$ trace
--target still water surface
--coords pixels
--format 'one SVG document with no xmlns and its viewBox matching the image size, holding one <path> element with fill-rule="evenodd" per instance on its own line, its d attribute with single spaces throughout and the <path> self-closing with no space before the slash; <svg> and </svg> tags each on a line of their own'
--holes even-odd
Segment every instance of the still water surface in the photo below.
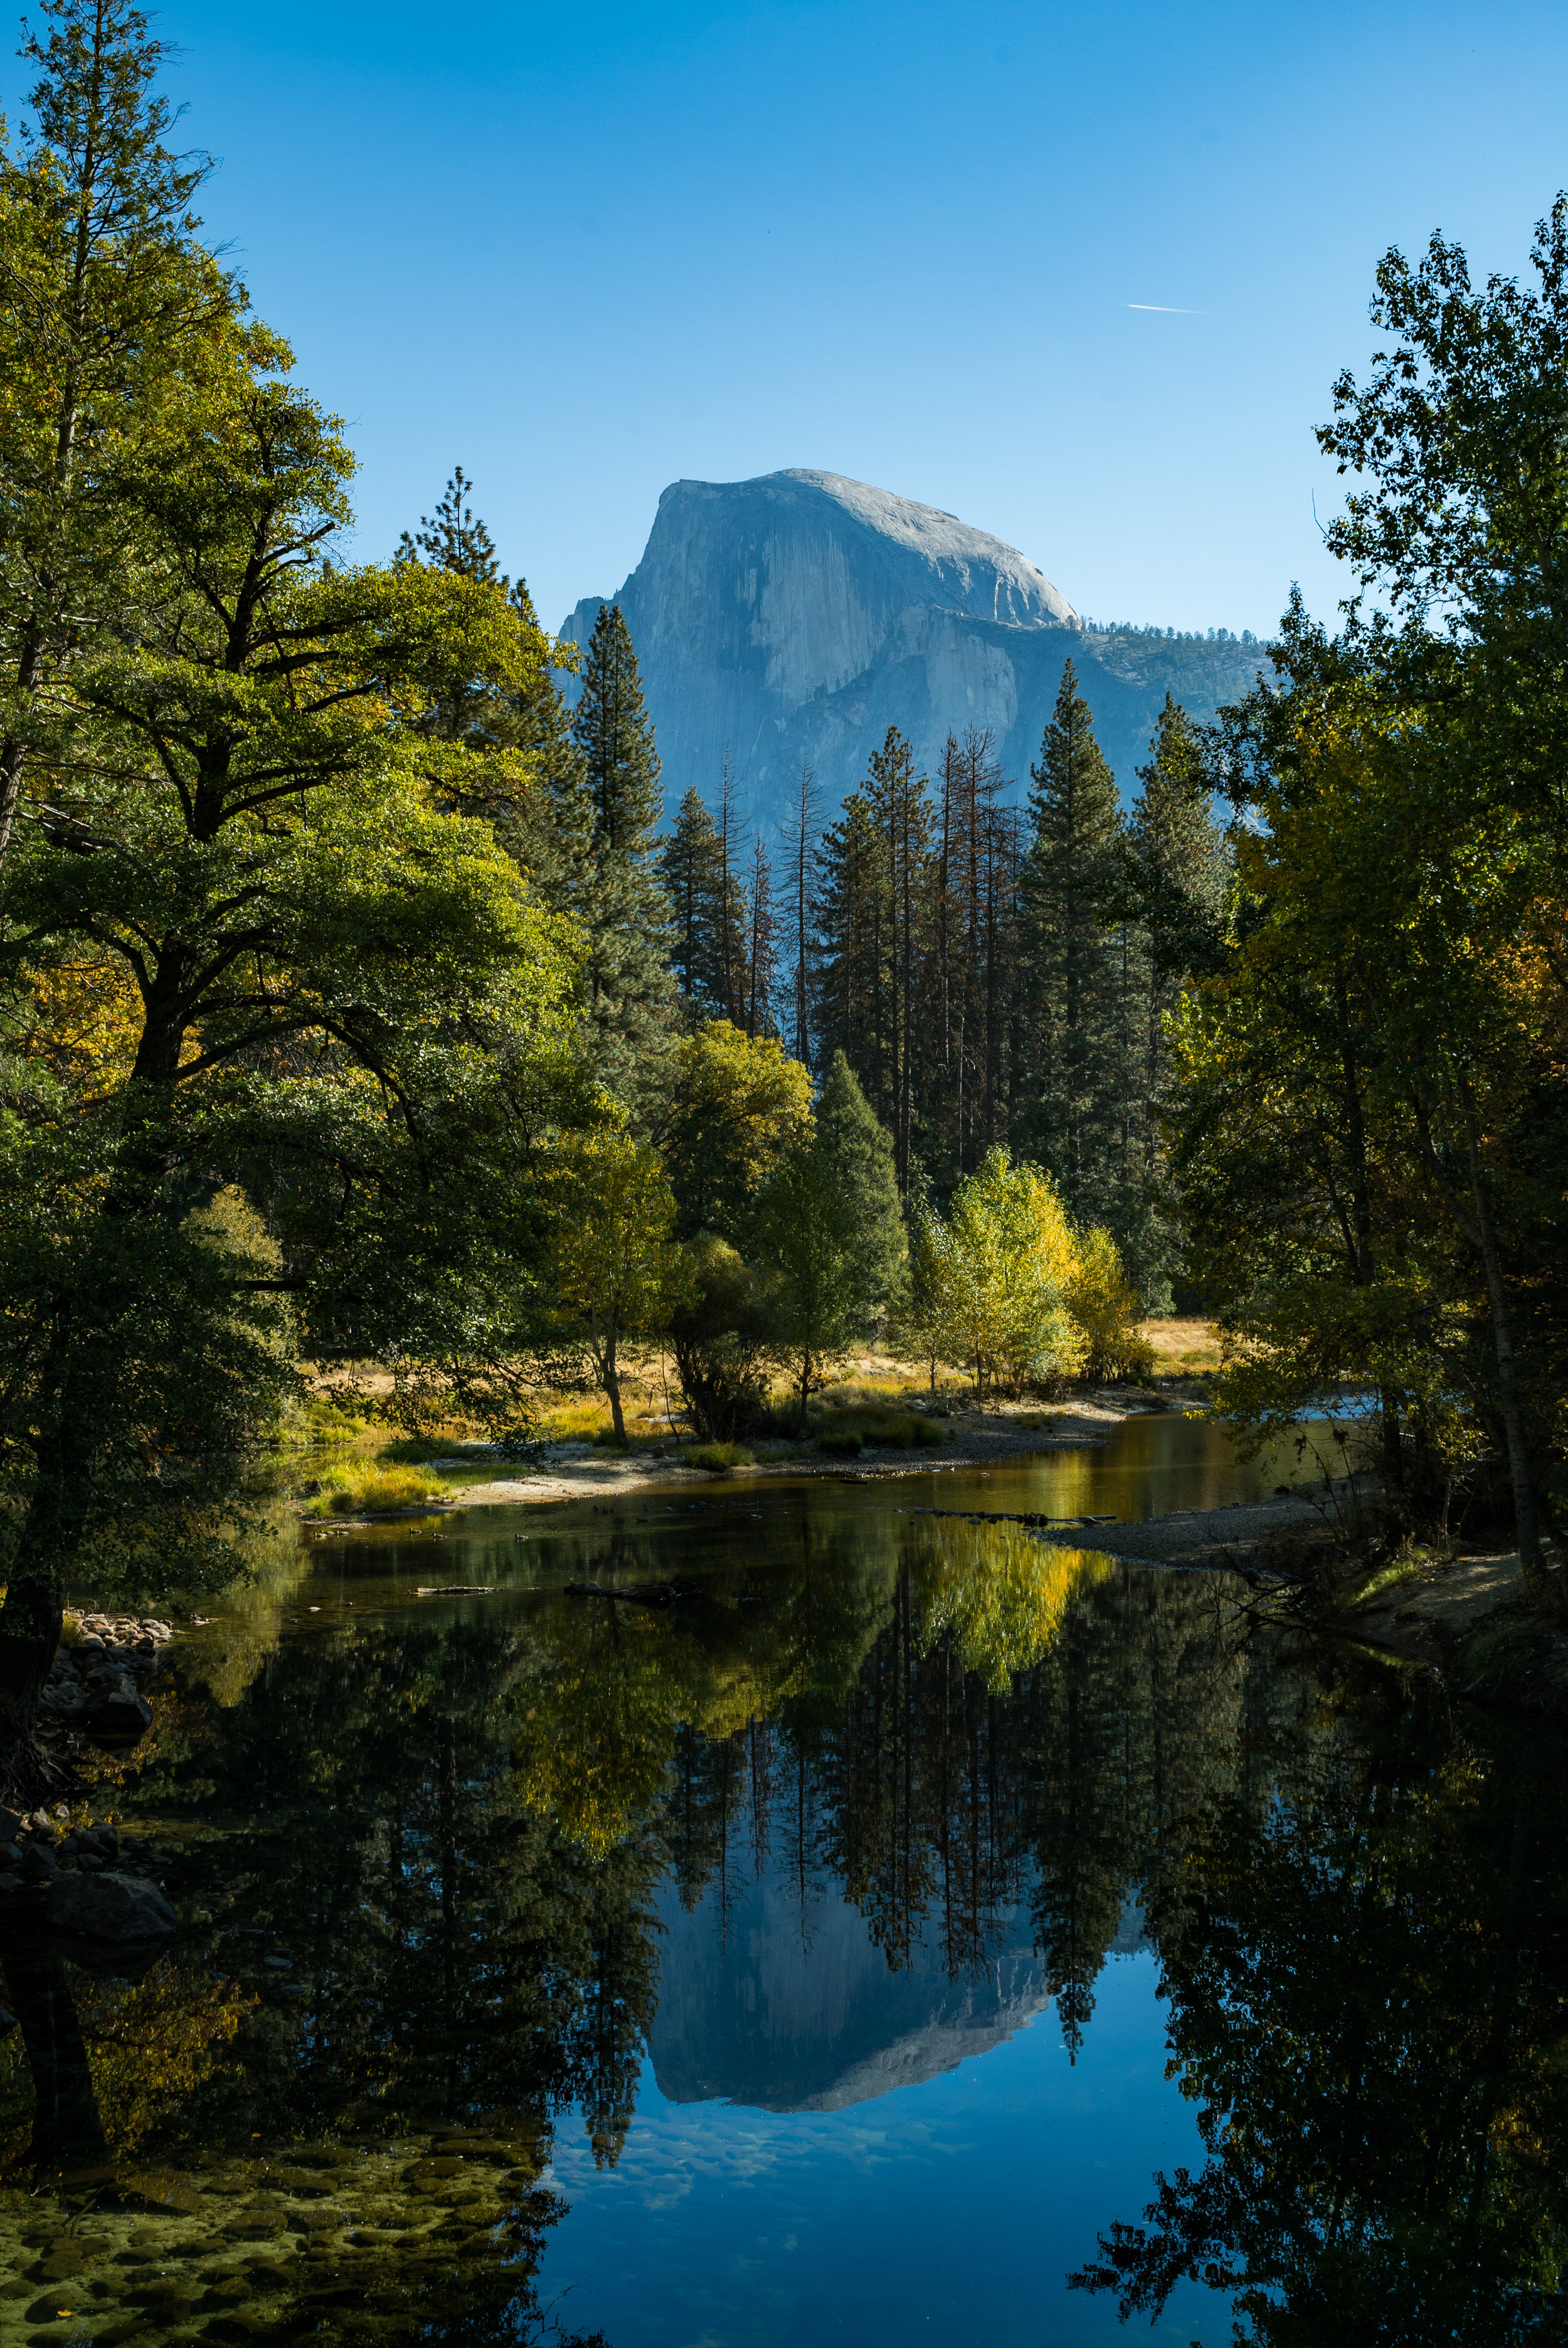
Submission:
<svg viewBox="0 0 1568 2348">
<path fill-rule="evenodd" d="M 181 1942 L 137 1976 L 12 1942 L 0 2112 L 0 2341 L 595 2339 L 617 2348 L 714 2348 L 844 2337 L 865 2344 L 1229 2342 L 1560 2341 L 1568 2069 L 1562 1748 L 1469 1712 L 1433 1684 L 1262 1620 L 1233 1578 L 1132 1567 L 925 1509 L 1146 1514 L 1255 1497 L 1288 1474 L 1278 1459 L 1239 1468 L 1214 1429 L 1153 1417 L 1127 1422 L 1106 1447 L 916 1478 L 681 1484 L 594 1508 L 499 1509 L 311 1541 L 288 1574 L 190 1641 L 122 1808 L 186 1906 Z M 569 1597 L 569 1581 L 646 1584 L 675 1576 L 695 1594 L 664 1608 Z"/>
</svg>

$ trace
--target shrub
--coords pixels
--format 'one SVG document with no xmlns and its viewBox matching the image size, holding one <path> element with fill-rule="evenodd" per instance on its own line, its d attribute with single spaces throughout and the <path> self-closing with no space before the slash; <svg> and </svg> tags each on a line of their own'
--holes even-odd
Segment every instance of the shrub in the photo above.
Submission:
<svg viewBox="0 0 1568 2348">
<path fill-rule="evenodd" d="M 684 1463 L 718 1474 L 727 1473 L 737 1467 L 753 1465 L 753 1455 L 743 1445 L 733 1442 L 711 1442 L 692 1447 L 683 1454 Z"/>
<path fill-rule="evenodd" d="M 671 1317 L 671 1339 L 678 1380 L 692 1423 L 699 1435 L 711 1441 L 728 1442 L 754 1426 L 765 1407 L 767 1334 L 766 1316 L 754 1277 L 733 1246 L 711 1233 L 702 1232 L 685 1249 L 690 1278 L 688 1295 Z"/>
<path fill-rule="evenodd" d="M 835 1457 L 852 1457 L 859 1455 L 863 1447 L 862 1436 L 853 1428 L 845 1427 L 825 1431 L 818 1437 L 818 1448 L 825 1455 Z"/>
<path fill-rule="evenodd" d="M 862 1440 L 870 1447 L 901 1449 L 917 1449 L 938 1447 L 945 1440 L 944 1432 L 918 1415 L 884 1413 L 861 1416 L 857 1423 Z"/>
</svg>

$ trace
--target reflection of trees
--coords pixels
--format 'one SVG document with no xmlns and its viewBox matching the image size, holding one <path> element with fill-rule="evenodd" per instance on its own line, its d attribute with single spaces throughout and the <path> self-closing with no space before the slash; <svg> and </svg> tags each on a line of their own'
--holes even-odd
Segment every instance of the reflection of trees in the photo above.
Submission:
<svg viewBox="0 0 1568 2348">
<path fill-rule="evenodd" d="M 641 1611 L 539 1593 L 512 1623 L 364 1621 L 325 1643 L 285 1643 L 248 1689 L 186 1687 L 155 1761 L 159 1807 L 227 1821 L 196 1895 L 229 1926 L 277 1933 L 310 1996 L 272 1994 L 235 1931 L 130 1982 L 87 1979 L 56 1957 L 14 1949 L 5 1964 L 34 2088 L 32 2165 L 112 2162 L 124 2187 L 187 2193 L 192 2241 L 213 2243 L 236 2214 L 271 2241 L 279 2302 L 348 2340 L 374 2311 L 385 2338 L 413 2338 L 420 2308 L 438 2309 L 442 2339 L 528 2337 L 539 2244 L 559 2207 L 538 2185 L 556 2128 L 579 2111 L 597 2160 L 613 2163 L 627 2136 L 657 1992 L 659 1885 L 729 1914 L 761 1870 L 797 1892 L 803 1936 L 820 1886 L 843 1887 L 895 1968 L 925 1940 L 956 1979 L 985 1966 L 1026 1908 L 1071 2046 L 1091 2022 L 1095 1979 L 1134 1897 L 1158 1942 L 1173 2002 L 1173 2049 L 1205 2116 L 1206 2169 L 1163 2182 L 1148 2224 L 1113 2233 L 1093 2281 L 1151 2311 L 1179 2276 L 1214 2267 L 1270 2348 L 1320 2338 L 1335 2308 L 1346 2340 L 1484 2339 L 1472 2308 L 1554 2276 L 1563 2222 L 1559 2004 L 1568 1987 L 1546 1921 L 1558 1889 L 1559 1793 L 1501 1748 L 1469 1746 L 1439 1719 L 1392 1713 L 1375 1728 L 1241 1634 L 1206 1577 L 1154 1574 L 1054 1550 L 1009 1529 L 886 1515 L 803 1515 L 778 1549 L 724 1561 L 689 1606 Z M 670 1570 L 622 1527 L 573 1563 L 583 1579 Z M 236 2291 L 250 2271 L 219 2244 L 204 2289 Z M 25 2106 L 0 2113 L 27 2174 Z"/>
<path fill-rule="evenodd" d="M 23 2017 L 35 2104 L 29 2167 L 36 2172 L 108 2154 L 115 2182 L 98 2187 L 104 2214 L 134 2199 L 159 2206 L 171 2259 L 201 2252 L 169 2282 L 169 2322 L 181 2316 L 195 2276 L 220 2321 L 234 2300 L 264 2289 L 335 2338 L 526 2339 L 535 2318 L 530 2281 L 559 2203 L 538 2188 L 553 2112 L 580 2099 L 595 2140 L 612 2152 L 623 2130 L 653 1994 L 647 1894 L 662 1856 L 645 1834 L 598 1863 L 516 1795 L 507 1765 L 509 1709 L 528 1693 L 528 1643 L 453 1627 L 422 1635 L 354 1630 L 331 1649 L 285 1646 L 238 1706 L 184 1701 L 190 1772 L 202 1811 L 245 1820 L 222 1838 L 207 1900 L 248 1931 L 272 1931 L 312 1991 L 308 2001 L 234 1994 L 166 1956 L 138 1984 L 87 1980 L 73 1966 L 18 1946 L 5 1951 L 8 1993 Z M 260 1952 L 233 1932 L 214 1942 L 216 1966 L 262 1986 Z M 92 2290 L 113 2295 L 123 2236 L 112 2232 Z M 267 2244 L 264 2284 L 245 2266 L 235 2234 Z M 163 1801 L 176 1799 L 180 1774 L 166 1744 L 158 1761 Z"/>
<path fill-rule="evenodd" d="M 1421 1704 L 1363 1702 L 1355 1718 L 1273 1743 L 1274 1803 L 1242 1783 L 1226 1791 L 1158 1881 L 1153 1906 L 1173 2010 L 1171 2039 L 1186 2092 L 1203 2104 L 1204 2170 L 1160 2178 L 1144 2226 L 1115 2225 L 1080 2284 L 1118 2292 L 1123 2313 L 1156 2313 L 1179 2281 L 1195 2275 L 1234 2290 L 1251 2340 L 1277 2348 L 1324 2339 L 1397 2344 L 1561 2339 L 1562 2302 L 1553 2299 L 1568 2258 L 1568 2144 L 1563 2081 L 1568 2055 L 1568 1952 L 1563 1947 L 1563 1796 L 1557 1754 L 1490 1734 L 1473 1743 L 1457 1734 L 1437 1695 Z"/>
</svg>

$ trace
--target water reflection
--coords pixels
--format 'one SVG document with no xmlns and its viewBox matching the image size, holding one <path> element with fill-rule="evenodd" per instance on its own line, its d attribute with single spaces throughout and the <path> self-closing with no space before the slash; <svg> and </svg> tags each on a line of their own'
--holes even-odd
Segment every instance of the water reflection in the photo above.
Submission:
<svg viewBox="0 0 1568 2348">
<path fill-rule="evenodd" d="M 149 2337 L 528 2340 L 546 2322 L 538 2271 L 564 2209 L 549 2165 L 574 2136 L 612 2177 L 652 2076 L 667 2102 L 845 2116 L 1007 2043 L 1050 2005 L 1070 2052 L 1088 2059 L 1110 1955 L 1148 1944 L 1162 1967 L 1171 2050 L 1200 2118 L 1208 2163 L 1155 2180 L 1153 2212 L 1107 2205 L 1046 2266 L 1038 2240 L 987 2242 L 988 2338 L 1025 2341 L 1110 2304 L 1066 2294 L 1065 2270 L 1148 2314 L 1184 2277 L 1219 2285 L 1259 2341 L 1359 2340 L 1541 2338 L 1563 2245 L 1563 1796 L 1556 1747 L 1450 1714 L 1438 1692 L 1262 1632 L 1224 1577 L 1161 1574 L 1039 1544 L 1019 1530 L 905 1514 L 888 1487 L 793 1493 L 642 1502 L 515 1543 L 495 1519 L 439 1551 L 443 1580 L 495 1581 L 487 1599 L 411 1600 L 434 1576 L 428 1542 L 343 1543 L 267 1629 L 221 1622 L 187 1657 L 129 1804 L 154 1845 L 177 1855 L 188 1921 L 179 1944 L 137 1980 L 84 1969 L 84 1950 L 15 1941 L 0 1951 L 19 2029 L 0 2044 L 1 2209 L 16 2311 L 46 2337 Z M 679 1570 L 701 1594 L 661 1610 L 566 1597 L 567 1580 L 641 1582 Z M 784 2337 L 799 2313 L 780 2303 L 754 2336 Z M 891 2293 L 878 2338 L 904 2337 Z M 548 2271 L 571 2266 L 569 2219 Z"/>
</svg>

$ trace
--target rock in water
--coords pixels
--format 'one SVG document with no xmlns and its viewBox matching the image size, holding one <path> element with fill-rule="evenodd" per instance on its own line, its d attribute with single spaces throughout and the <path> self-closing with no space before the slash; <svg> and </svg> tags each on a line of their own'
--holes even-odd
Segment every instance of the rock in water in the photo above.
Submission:
<svg viewBox="0 0 1568 2348">
<path fill-rule="evenodd" d="M 73 1721 L 92 1739 L 106 1746 L 123 1746 L 136 1743 L 152 1723 L 152 1710 L 129 1679 L 122 1674 L 118 1684 L 95 1698 L 86 1711 Z"/>
<path fill-rule="evenodd" d="M 826 472 L 799 468 L 738 483 L 676 482 L 664 490 L 642 561 L 617 595 L 633 638 L 662 764 L 667 819 L 692 784 L 712 800 L 727 749 L 743 818 L 771 825 L 784 816 L 803 755 L 810 757 L 829 808 L 865 776 L 866 757 L 896 723 L 934 777 L 948 733 L 989 726 L 1005 776 L 1025 785 L 1069 655 L 1074 660 L 1107 757 L 1130 791 L 1168 686 L 1196 718 L 1247 689 L 1260 657 L 1255 645 L 1085 628 L 1065 596 L 1018 549 L 937 509 Z M 562 635 L 586 644 L 602 598 L 587 598 L 564 623 Z"/>
<path fill-rule="evenodd" d="M 59 1876 L 49 1890 L 47 1921 L 54 1930 L 78 1933 L 95 1939 L 122 1942 L 149 1940 L 175 1931 L 177 1920 L 169 1904 L 154 1884 L 111 1872 L 87 1874 L 69 1873 Z"/>
</svg>

